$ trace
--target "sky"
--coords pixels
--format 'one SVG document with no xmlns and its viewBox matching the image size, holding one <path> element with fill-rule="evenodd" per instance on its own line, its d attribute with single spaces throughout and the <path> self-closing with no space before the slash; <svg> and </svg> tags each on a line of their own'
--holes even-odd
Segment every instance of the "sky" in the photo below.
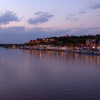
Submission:
<svg viewBox="0 0 100 100">
<path fill-rule="evenodd" d="M 56 36 L 59 37 L 59 36 L 74 35 L 78 35 L 76 36 L 83 35 L 93 35 L 100 34 L 100 0 L 1 0 L 0 3 L 0 43 L 25 43 L 30 40 L 34 40 L 38 38 L 44 38 Z"/>
</svg>

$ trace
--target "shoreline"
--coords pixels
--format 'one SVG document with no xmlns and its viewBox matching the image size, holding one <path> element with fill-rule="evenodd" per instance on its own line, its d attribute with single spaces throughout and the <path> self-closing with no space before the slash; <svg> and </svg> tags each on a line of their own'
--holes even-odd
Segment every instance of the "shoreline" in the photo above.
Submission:
<svg viewBox="0 0 100 100">
<path fill-rule="evenodd" d="M 72 53 L 83 54 L 92 55 L 96 55 L 100 56 L 100 52 L 77 52 L 71 51 L 67 51 L 67 53 Z"/>
<path fill-rule="evenodd" d="M 81 54 L 94 55 L 100 56 L 100 50 L 99 52 L 97 51 L 87 52 L 89 51 L 77 51 L 79 52 L 75 51 L 71 50 L 73 51 L 66 50 L 56 49 L 37 49 L 33 48 L 35 49 L 31 48 L 10 48 L 13 49 L 20 49 L 31 50 L 35 50 L 48 51 L 56 51 L 68 53 L 72 53 Z"/>
</svg>

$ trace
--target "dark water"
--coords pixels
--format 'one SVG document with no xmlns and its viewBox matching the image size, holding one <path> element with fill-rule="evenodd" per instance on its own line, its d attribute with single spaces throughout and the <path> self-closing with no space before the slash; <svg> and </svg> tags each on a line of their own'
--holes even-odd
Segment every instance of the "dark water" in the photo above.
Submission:
<svg viewBox="0 0 100 100">
<path fill-rule="evenodd" d="M 71 54 L 65 54 L 64 52 L 50 51 L 34 51 L 14 49 L 8 49 L 0 48 L 0 100 L 100 100 L 100 56 L 85 55 Z"/>
</svg>

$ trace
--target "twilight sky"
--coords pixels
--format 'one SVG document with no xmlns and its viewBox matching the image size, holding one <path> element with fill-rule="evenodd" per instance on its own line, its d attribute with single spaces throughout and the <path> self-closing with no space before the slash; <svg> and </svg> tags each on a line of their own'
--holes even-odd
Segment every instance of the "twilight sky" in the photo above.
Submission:
<svg viewBox="0 0 100 100">
<path fill-rule="evenodd" d="M 100 34 L 100 0 L 1 0 L 0 3 L 0 43 L 24 43 L 30 40 L 33 40 L 37 38 L 41 38 L 57 36 L 73 35 L 87 35 L 92 34 L 90 35 Z"/>
</svg>

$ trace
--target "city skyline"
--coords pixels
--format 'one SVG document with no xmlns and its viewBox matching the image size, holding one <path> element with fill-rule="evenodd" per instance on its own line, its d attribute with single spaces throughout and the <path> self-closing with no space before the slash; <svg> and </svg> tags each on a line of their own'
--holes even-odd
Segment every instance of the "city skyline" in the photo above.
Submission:
<svg viewBox="0 0 100 100">
<path fill-rule="evenodd" d="M 30 40 L 32 40 L 38 38 L 42 38 L 56 36 L 64 36 L 68 34 L 69 35 L 89 35 L 89 34 L 93 35 L 100 34 L 100 21 L 99 23 L 100 17 L 100 1 L 98 0 L 87 0 L 89 1 L 83 0 L 85 1 L 81 0 L 58 0 L 60 1 L 54 0 L 37 0 L 39 1 L 33 0 L 24 0 L 20 1 L 18 0 L 16 1 L 12 0 L 8 0 L 10 1 L 3 0 L 0 4 L 0 43 L 24 43 Z"/>
</svg>

